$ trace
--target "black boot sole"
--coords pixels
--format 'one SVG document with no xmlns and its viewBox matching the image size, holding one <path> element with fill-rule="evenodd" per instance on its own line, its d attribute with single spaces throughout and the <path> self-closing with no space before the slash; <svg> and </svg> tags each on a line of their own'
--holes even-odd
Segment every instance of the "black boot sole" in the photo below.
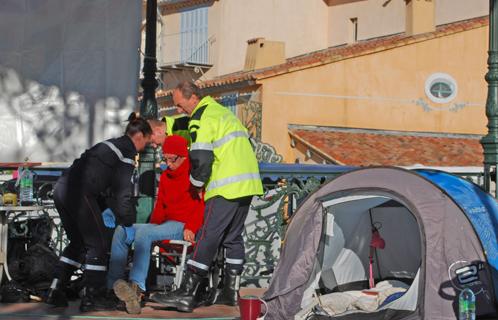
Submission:
<svg viewBox="0 0 498 320">
<path fill-rule="evenodd" d="M 44 302 L 52 307 L 59 308 L 64 308 L 69 306 L 67 305 L 69 305 L 67 301 L 63 302 L 57 301 L 48 301 L 48 300 Z"/>
<path fill-rule="evenodd" d="M 183 305 L 179 305 L 173 302 L 163 302 L 155 300 L 153 300 L 153 301 L 161 304 L 162 306 L 176 309 L 176 310 L 187 313 L 192 313 L 194 308 L 187 306 Z"/>
<path fill-rule="evenodd" d="M 238 306 L 238 297 L 235 299 L 233 299 L 233 295 L 229 295 L 227 298 L 227 295 L 223 294 L 223 291 L 219 289 L 218 290 L 214 298 L 214 304 L 218 305 L 237 306 Z"/>
<path fill-rule="evenodd" d="M 62 294 L 64 293 L 54 291 L 51 296 L 46 298 L 45 303 L 46 303 L 54 307 L 68 307 L 68 300 L 65 294 Z"/>
<path fill-rule="evenodd" d="M 81 312 L 85 312 L 102 311 L 113 311 L 118 309 L 116 307 L 100 306 L 90 305 L 86 306 L 80 305 L 79 309 Z"/>
<path fill-rule="evenodd" d="M 81 313 L 96 311 L 94 307 L 85 307 L 80 305 L 79 309 Z"/>
<path fill-rule="evenodd" d="M 193 308 L 183 306 L 180 306 L 176 307 L 177 310 L 185 313 L 191 313 L 193 312 Z"/>
<path fill-rule="evenodd" d="M 216 301 L 215 304 L 218 305 L 237 306 L 238 306 L 238 302 L 228 301 Z"/>
<path fill-rule="evenodd" d="M 152 301 L 158 303 L 165 307 L 173 308 L 179 311 L 187 313 L 192 313 L 194 308 L 192 307 L 187 306 L 183 305 L 180 305 L 174 301 L 165 301 L 161 299 L 154 296 L 154 295 L 150 297 L 151 302 Z"/>
</svg>

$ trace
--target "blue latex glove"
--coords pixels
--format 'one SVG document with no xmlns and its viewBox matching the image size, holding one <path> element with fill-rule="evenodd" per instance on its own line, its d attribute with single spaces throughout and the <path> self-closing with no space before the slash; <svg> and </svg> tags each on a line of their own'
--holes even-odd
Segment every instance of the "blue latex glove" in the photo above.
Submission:
<svg viewBox="0 0 498 320">
<path fill-rule="evenodd" d="M 128 227 L 123 227 L 125 231 L 126 235 L 126 239 L 125 242 L 127 245 L 131 245 L 133 242 L 135 238 L 135 228 L 132 226 Z"/>
<path fill-rule="evenodd" d="M 115 216 L 113 212 L 109 207 L 102 212 L 102 214 L 104 225 L 108 228 L 115 228 L 116 224 L 115 223 Z"/>
</svg>

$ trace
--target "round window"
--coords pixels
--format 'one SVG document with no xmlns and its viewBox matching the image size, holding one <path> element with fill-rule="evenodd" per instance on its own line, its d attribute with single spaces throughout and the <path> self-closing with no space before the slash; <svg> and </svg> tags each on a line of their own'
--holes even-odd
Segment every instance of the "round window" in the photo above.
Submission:
<svg viewBox="0 0 498 320">
<path fill-rule="evenodd" d="M 448 103 L 456 97 L 457 91 L 457 86 L 456 82 L 450 75 L 442 73 L 435 73 L 429 77 L 426 81 L 425 86 L 425 92 L 430 100 L 436 103 Z"/>
</svg>

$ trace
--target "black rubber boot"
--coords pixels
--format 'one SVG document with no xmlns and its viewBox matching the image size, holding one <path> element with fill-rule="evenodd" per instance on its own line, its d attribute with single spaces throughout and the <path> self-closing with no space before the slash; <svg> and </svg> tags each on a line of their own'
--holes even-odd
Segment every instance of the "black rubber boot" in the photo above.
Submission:
<svg viewBox="0 0 498 320">
<path fill-rule="evenodd" d="M 202 291 L 201 284 L 205 282 L 207 279 L 195 273 L 188 271 L 183 282 L 180 287 L 180 288 L 170 293 L 158 293 L 151 296 L 151 300 L 167 307 L 171 307 L 183 312 L 192 312 L 194 308 L 198 307 L 202 301 L 201 302 Z"/>
<path fill-rule="evenodd" d="M 101 288 L 85 287 L 83 290 L 83 296 L 81 300 L 80 307 L 80 311 L 83 312 L 98 311 L 115 310 L 119 300 L 116 297 L 112 291 L 105 288 Z"/>
<path fill-rule="evenodd" d="M 201 282 L 198 289 L 196 293 L 196 306 L 194 307 L 214 305 L 214 301 L 213 297 L 215 296 L 216 292 L 216 288 L 212 288 L 210 285 L 210 282 L 208 278 L 202 278 Z"/>
<path fill-rule="evenodd" d="M 63 261 L 61 256 L 61 260 L 56 264 L 54 271 L 53 279 L 49 289 L 45 297 L 45 303 L 53 305 L 57 307 L 67 307 L 69 298 L 73 298 L 71 294 L 72 290 L 68 287 L 72 284 L 71 282 L 71 278 L 78 267 L 73 264 L 68 263 Z M 82 252 L 82 256 L 76 261 L 82 261 L 84 256 Z"/>
<path fill-rule="evenodd" d="M 217 295 L 215 300 L 215 304 L 220 304 L 232 306 L 237 306 L 238 302 L 240 283 L 240 276 L 241 272 L 239 270 L 229 269 L 225 269 L 222 282 L 219 287 L 217 291 Z"/>
<path fill-rule="evenodd" d="M 45 301 L 48 304 L 50 304 L 56 307 L 67 307 L 68 305 L 68 300 L 64 288 L 65 287 L 62 282 L 58 279 L 54 278 L 50 287 L 47 293 Z"/>
</svg>

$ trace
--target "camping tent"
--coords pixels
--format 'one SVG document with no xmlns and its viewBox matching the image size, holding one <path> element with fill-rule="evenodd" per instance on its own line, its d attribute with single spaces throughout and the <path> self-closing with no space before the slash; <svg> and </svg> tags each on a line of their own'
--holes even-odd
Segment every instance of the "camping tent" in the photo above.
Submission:
<svg viewBox="0 0 498 320">
<path fill-rule="evenodd" d="M 325 184 L 305 200 L 295 213 L 287 231 L 280 259 L 264 297 L 268 302 L 268 319 L 343 319 L 455 319 L 457 313 L 458 295 L 462 288 L 469 285 L 476 295 L 477 315 L 496 314 L 494 283 L 498 283 L 498 258 L 496 228 L 498 224 L 498 206 L 494 199 L 473 183 L 444 172 L 425 170 L 410 171 L 398 168 L 379 167 L 360 169 L 346 173 Z M 391 295 L 373 308 L 371 302 L 380 299 L 379 291 L 369 290 L 368 280 L 371 273 L 376 283 L 387 283 L 397 290 L 397 294 Z M 385 245 L 371 249 L 373 234 L 377 230 Z M 327 307 L 327 302 L 354 302 L 345 308 Z M 322 311 L 340 311 L 331 316 L 317 316 Z M 374 264 L 369 263 L 372 255 Z"/>
</svg>

